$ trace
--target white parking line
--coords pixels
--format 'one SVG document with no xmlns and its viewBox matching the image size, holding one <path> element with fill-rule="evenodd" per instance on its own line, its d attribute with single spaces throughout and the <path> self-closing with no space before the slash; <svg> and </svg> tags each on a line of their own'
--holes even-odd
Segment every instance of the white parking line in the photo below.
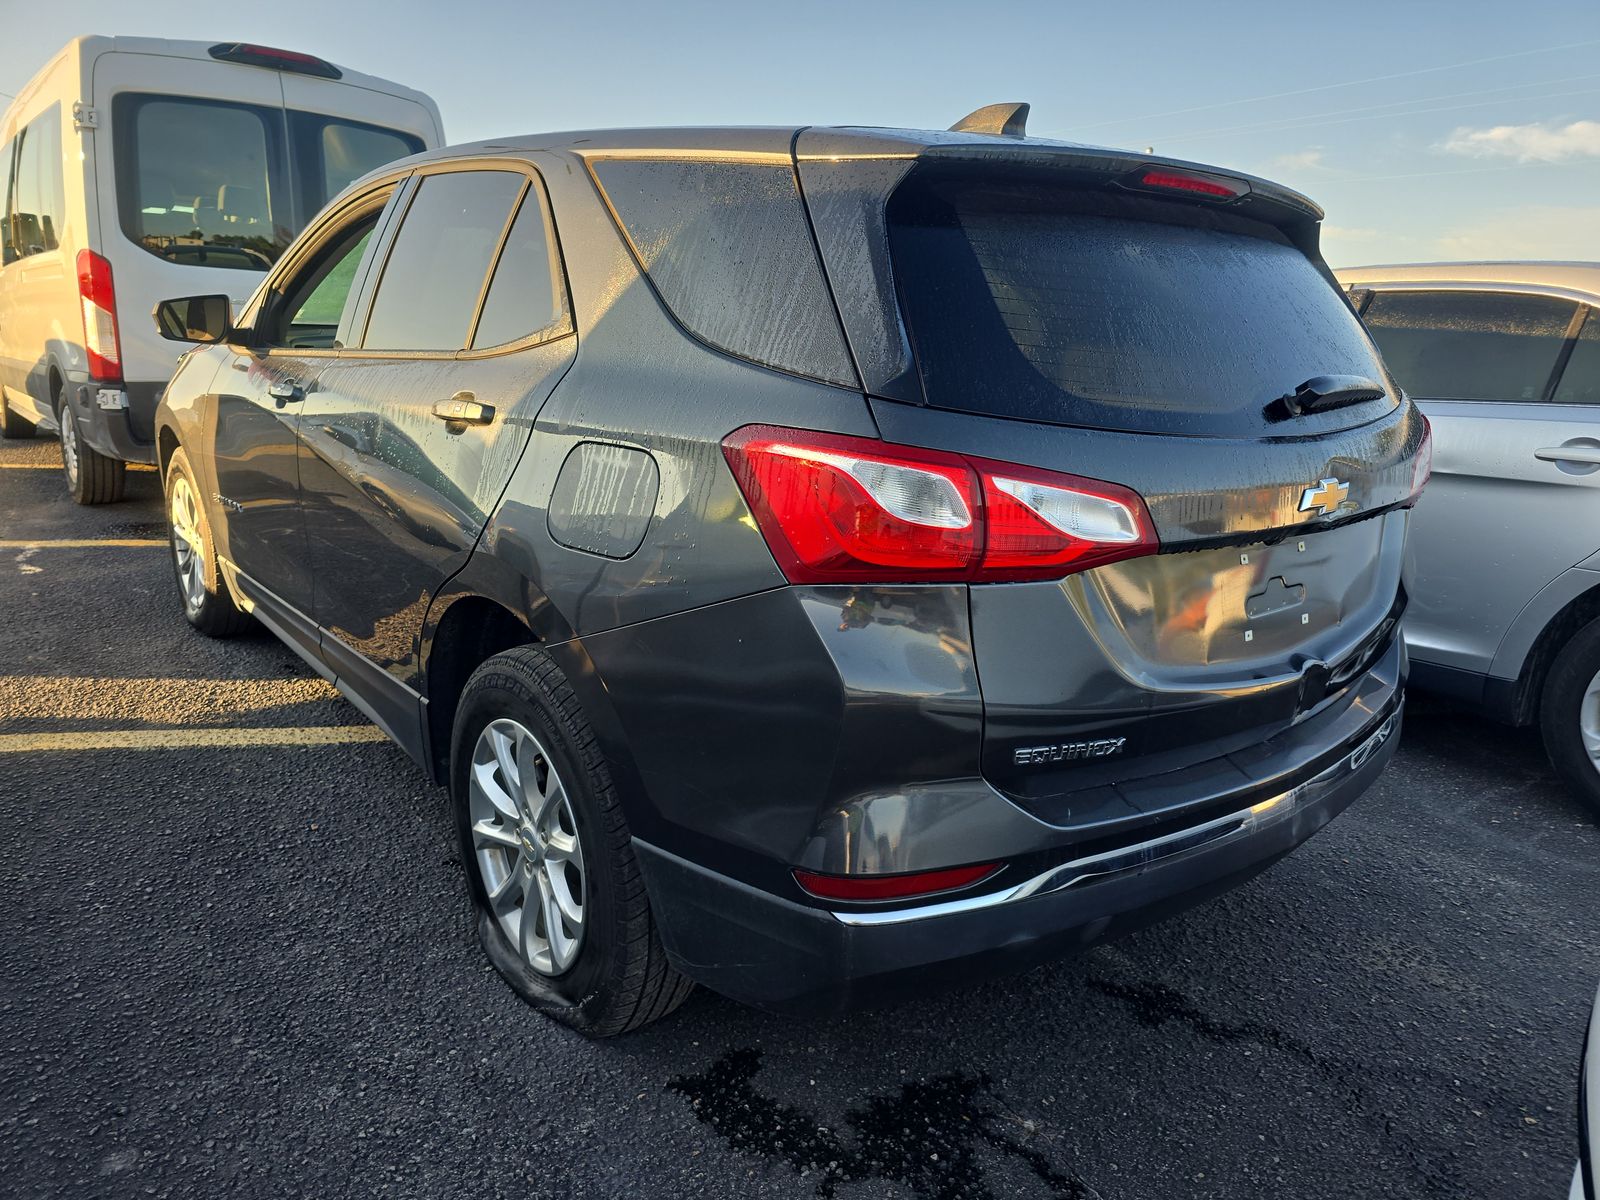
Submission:
<svg viewBox="0 0 1600 1200">
<path fill-rule="evenodd" d="M 116 750 L 162 750 L 204 748 L 244 748 L 282 746 L 322 746 L 382 742 L 387 737 L 377 726 L 352 726 L 313 726 L 270 728 L 242 728 L 148 729 L 0 735 L 0 754 Z"/>
</svg>

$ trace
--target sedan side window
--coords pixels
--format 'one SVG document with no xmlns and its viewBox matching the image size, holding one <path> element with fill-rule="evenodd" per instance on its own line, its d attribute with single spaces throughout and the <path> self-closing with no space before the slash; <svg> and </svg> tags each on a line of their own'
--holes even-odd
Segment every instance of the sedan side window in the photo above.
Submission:
<svg viewBox="0 0 1600 1200">
<path fill-rule="evenodd" d="M 569 331 L 560 258 L 542 188 L 535 182 L 528 190 L 516 216 L 494 272 L 472 342 L 472 349 L 483 349 L 520 341 L 537 333 L 553 337 Z"/>
<path fill-rule="evenodd" d="M 1574 302 L 1545 296 L 1469 291 L 1400 291 L 1376 293 L 1362 316 L 1396 380 L 1411 395 L 1418 398 L 1539 402 L 1543 396 L 1577 307 Z"/>
<path fill-rule="evenodd" d="M 1553 398 L 1558 403 L 1600 406 L 1600 309 L 1591 307 L 1586 310 L 1586 318 Z"/>
<path fill-rule="evenodd" d="M 500 171 L 463 171 L 424 176 L 391 249 L 372 305 L 362 349 L 392 351 L 457 351 L 465 348 L 487 275 L 526 177 L 520 173 Z"/>
</svg>

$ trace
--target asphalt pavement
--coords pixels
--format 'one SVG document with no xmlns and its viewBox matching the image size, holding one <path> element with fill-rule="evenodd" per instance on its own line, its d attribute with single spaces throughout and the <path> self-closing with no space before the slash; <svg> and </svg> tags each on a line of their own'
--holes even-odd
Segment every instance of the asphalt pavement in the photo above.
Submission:
<svg viewBox="0 0 1600 1200">
<path fill-rule="evenodd" d="M 1415 703 L 1392 768 L 1354 808 L 1271 871 L 1218 901 L 1069 962 L 886 1010 L 811 1021 L 762 1015 L 700 991 L 674 1017 L 629 1038 L 591 1044 L 524 1007 L 495 976 L 474 941 L 443 795 L 348 705 L 267 635 L 213 643 L 187 629 L 174 590 L 155 473 L 135 472 L 123 504 L 81 510 L 66 497 L 54 440 L 0 444 L 0 794 L 9 827 L 0 849 L 0 1194 L 11 1197 L 261 1196 L 546 1197 L 1075 1197 L 1564 1197 L 1576 1148 L 1575 1093 L 1582 1028 L 1600 971 L 1600 829 L 1557 784 L 1534 737 Z"/>
</svg>

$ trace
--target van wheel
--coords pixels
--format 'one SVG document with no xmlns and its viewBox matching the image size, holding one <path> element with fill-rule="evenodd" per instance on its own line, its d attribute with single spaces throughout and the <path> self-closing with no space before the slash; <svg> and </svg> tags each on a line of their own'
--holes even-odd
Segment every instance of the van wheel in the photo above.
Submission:
<svg viewBox="0 0 1600 1200">
<path fill-rule="evenodd" d="M 253 620 L 237 606 L 218 568 L 216 551 L 194 476 L 183 449 L 174 451 L 164 480 L 170 546 L 176 582 L 187 621 L 203 634 L 215 638 L 230 638 L 248 630 Z"/>
<path fill-rule="evenodd" d="M 467 680 L 454 723 L 451 754 L 451 792 L 479 937 L 495 970 L 531 1005 L 592 1038 L 607 1037 L 635 1030 L 670 1013 L 687 997 L 693 985 L 670 967 L 658 937 L 628 830 L 606 764 L 570 684 L 551 658 L 537 647 L 523 647 L 491 657 Z"/>
<path fill-rule="evenodd" d="M 1541 726 L 1547 752 L 1554 767 L 1577 796 L 1600 815 L 1600 618 L 1581 629 L 1558 653 L 1545 684 L 1541 705 Z"/>
<path fill-rule="evenodd" d="M 37 428 L 36 423 L 23 417 L 11 409 L 0 392 L 0 438 L 22 440 L 34 438 Z"/>
<path fill-rule="evenodd" d="M 69 405 L 63 401 L 58 404 L 57 414 L 60 427 L 63 465 L 69 489 L 75 501 L 81 505 L 97 505 L 115 502 L 123 499 L 126 476 L 126 463 L 101 454 L 83 442 Z"/>
</svg>

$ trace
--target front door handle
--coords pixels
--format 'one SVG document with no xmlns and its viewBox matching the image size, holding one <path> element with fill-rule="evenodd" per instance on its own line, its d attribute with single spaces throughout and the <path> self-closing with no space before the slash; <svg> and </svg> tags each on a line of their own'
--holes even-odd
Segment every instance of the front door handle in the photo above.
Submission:
<svg viewBox="0 0 1600 1200">
<path fill-rule="evenodd" d="M 304 389 L 300 384 L 292 380 L 284 379 L 275 379 L 268 384 L 268 393 L 280 407 L 295 401 L 302 400 L 305 394 Z"/>
<path fill-rule="evenodd" d="M 477 402 L 472 391 L 459 391 L 449 400 L 436 402 L 432 409 L 432 415 L 454 426 L 475 425 L 486 425 L 494 421 L 495 409 L 491 406 Z"/>
<path fill-rule="evenodd" d="M 1537 448 L 1534 452 L 1534 457 L 1540 460 L 1558 463 L 1565 462 L 1584 465 L 1600 466 L 1600 446 L 1590 444 L 1578 443 L 1554 447 Z"/>
</svg>

